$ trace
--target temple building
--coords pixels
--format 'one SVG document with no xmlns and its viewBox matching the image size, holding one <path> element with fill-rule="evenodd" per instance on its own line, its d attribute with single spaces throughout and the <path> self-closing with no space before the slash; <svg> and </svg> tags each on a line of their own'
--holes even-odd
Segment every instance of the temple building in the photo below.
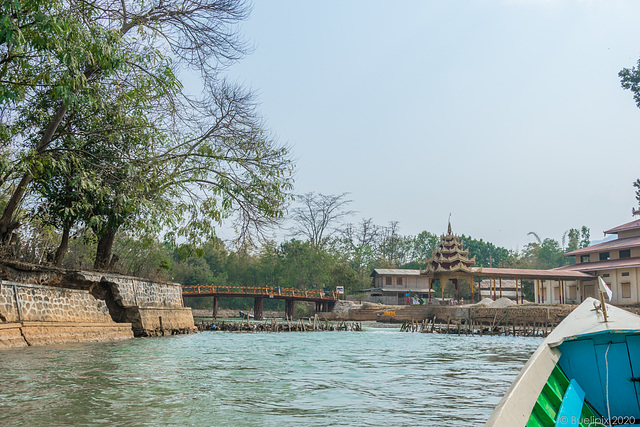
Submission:
<svg viewBox="0 0 640 427">
<path fill-rule="evenodd" d="M 469 251 L 463 249 L 462 243 L 459 238 L 452 233 L 451 224 L 449 221 L 447 235 L 442 235 L 432 256 L 426 263 L 426 269 L 419 273 L 425 276 L 429 279 L 429 295 L 431 295 L 432 284 L 436 280 L 440 280 L 442 291 L 442 299 L 444 299 L 444 293 L 445 285 L 449 280 L 454 284 L 456 291 L 456 299 L 460 300 L 459 291 L 459 280 L 463 278 L 468 278 L 472 276 L 473 270 L 472 266 L 475 264 L 475 256 L 471 259 L 468 258 Z"/>
<path fill-rule="evenodd" d="M 464 279 L 471 286 L 472 300 L 476 301 L 486 297 L 497 299 L 503 297 L 514 299 L 519 303 L 524 302 L 523 281 L 533 282 L 534 302 L 545 304 L 578 304 L 588 297 L 598 297 L 597 276 L 601 276 L 614 293 L 610 302 L 618 305 L 640 305 L 640 218 L 606 231 L 604 235 L 617 235 L 616 239 L 566 253 L 565 257 L 575 257 L 575 264 L 548 270 L 480 267 L 475 266 L 475 256 L 469 259 L 469 251 L 462 248 L 464 244 L 452 231 L 450 222 L 446 236 L 442 235 L 436 249 L 423 270 L 389 269 L 374 269 L 372 288 L 364 290 L 368 295 L 368 301 L 390 304 L 404 304 L 411 303 L 410 297 L 428 298 L 428 302 L 444 301 L 444 289 L 448 282 L 453 282 L 459 300 L 460 281 Z M 438 280 L 441 284 L 441 295 L 433 295 L 433 285 Z M 640 211 L 635 211 L 634 215 L 640 215 Z"/>
</svg>

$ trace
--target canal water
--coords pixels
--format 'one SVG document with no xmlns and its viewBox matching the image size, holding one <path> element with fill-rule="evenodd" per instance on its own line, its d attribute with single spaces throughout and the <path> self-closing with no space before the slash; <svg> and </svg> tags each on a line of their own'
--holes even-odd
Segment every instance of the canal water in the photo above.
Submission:
<svg viewBox="0 0 640 427">
<path fill-rule="evenodd" d="M 184 426 L 379 426 L 481 426 L 542 339 L 517 337 L 473 337 L 399 332 L 392 329 L 368 328 L 363 332 L 248 333 L 205 332 L 193 335 L 129 340 L 124 342 L 38 347 L 0 352 L 0 426 L 92 425 L 145 426 L 167 425 Z"/>
</svg>

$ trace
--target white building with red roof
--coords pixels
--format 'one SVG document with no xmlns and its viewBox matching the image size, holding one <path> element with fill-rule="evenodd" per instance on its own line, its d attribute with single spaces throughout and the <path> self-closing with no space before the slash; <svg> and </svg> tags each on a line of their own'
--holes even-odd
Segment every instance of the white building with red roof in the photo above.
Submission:
<svg viewBox="0 0 640 427">
<path fill-rule="evenodd" d="M 577 287 L 582 300 L 587 297 L 597 297 L 597 284 L 596 277 L 601 276 L 613 292 L 612 303 L 622 305 L 636 305 L 640 303 L 640 218 L 606 231 L 605 235 L 617 235 L 616 239 L 593 245 L 566 253 L 565 256 L 575 256 L 576 261 L 574 265 L 564 266 L 553 270 L 564 271 L 582 272 L 594 276 L 592 280 L 581 280 Z"/>
</svg>

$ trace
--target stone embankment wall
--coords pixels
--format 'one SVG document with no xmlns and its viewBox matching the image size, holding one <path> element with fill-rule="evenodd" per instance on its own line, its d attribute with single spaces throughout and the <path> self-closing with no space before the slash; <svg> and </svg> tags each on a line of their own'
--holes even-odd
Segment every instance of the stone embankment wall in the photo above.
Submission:
<svg viewBox="0 0 640 427">
<path fill-rule="evenodd" d="M 161 283 L 143 279 L 118 275 L 102 275 L 99 282 L 102 289 L 106 291 L 108 304 L 112 301 L 110 309 L 114 318 L 120 321 L 132 323 L 133 331 L 136 336 L 155 336 L 173 334 L 191 333 L 196 331 L 191 310 L 183 305 L 182 290 L 181 285 L 174 283 Z M 93 276 L 93 280 L 98 278 Z M 87 273 L 85 277 L 89 277 Z"/>
<path fill-rule="evenodd" d="M 116 323 L 112 320 L 106 302 L 96 299 L 89 291 L 3 281 L 0 284 L 0 348 L 29 346 L 70 342 L 115 340 L 133 338 L 133 331 L 130 323 Z"/>
<path fill-rule="evenodd" d="M 82 341 L 99 341 L 130 338 L 134 336 L 152 336 L 196 332 L 190 308 L 184 308 L 180 284 L 165 283 L 119 275 L 65 270 L 14 263 L 0 263 L 0 310 L 0 348 Z"/>
<path fill-rule="evenodd" d="M 103 323 L 112 321 L 109 311 L 105 302 L 97 299 L 87 291 L 83 290 L 69 289 L 37 285 L 23 284 L 12 282 L 1 282 L 0 287 L 0 320 L 7 322 L 32 321 L 47 322 L 68 322 Z"/>
</svg>

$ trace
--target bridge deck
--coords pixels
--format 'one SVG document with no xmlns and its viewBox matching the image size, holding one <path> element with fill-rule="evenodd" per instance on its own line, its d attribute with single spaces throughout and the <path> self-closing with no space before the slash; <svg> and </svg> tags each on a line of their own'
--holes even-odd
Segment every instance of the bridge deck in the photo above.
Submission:
<svg viewBox="0 0 640 427">
<path fill-rule="evenodd" d="M 308 290 L 287 288 L 275 287 L 250 287 L 228 286 L 202 285 L 188 286 L 182 285 L 182 292 L 183 296 L 207 296 L 230 297 L 245 297 L 281 299 L 304 301 L 329 302 L 333 302 L 338 301 L 340 295 L 335 292 L 331 291 Z"/>
</svg>

